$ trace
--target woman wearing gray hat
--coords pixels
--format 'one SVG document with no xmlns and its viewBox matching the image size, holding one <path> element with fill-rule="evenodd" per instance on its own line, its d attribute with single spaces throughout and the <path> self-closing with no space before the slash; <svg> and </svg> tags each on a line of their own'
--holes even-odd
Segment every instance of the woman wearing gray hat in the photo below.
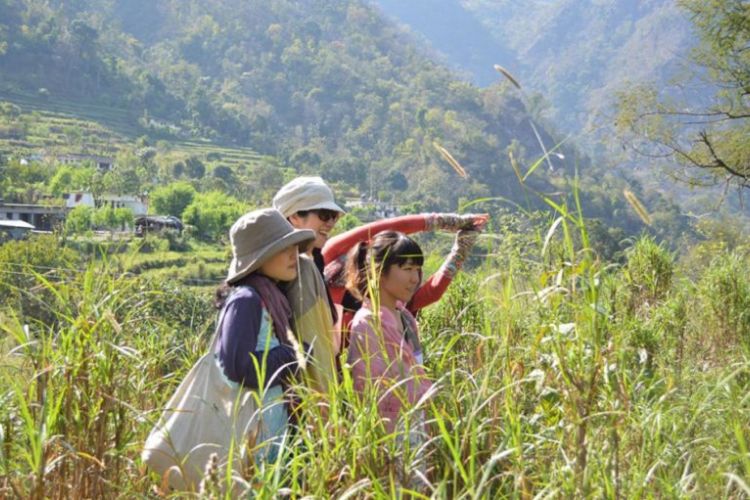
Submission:
<svg viewBox="0 0 750 500">
<path fill-rule="evenodd" d="M 285 389 L 295 373 L 305 366 L 304 353 L 310 351 L 307 345 L 300 346 L 291 331 L 291 306 L 279 286 L 297 278 L 298 247 L 304 252 L 316 237 L 313 231 L 296 229 L 275 209 L 264 209 L 245 214 L 236 221 L 230 231 L 233 256 L 225 285 L 217 293 L 217 307 L 221 308 L 220 332 L 214 351 L 227 383 L 235 386 L 239 384 L 251 390 L 258 391 L 262 400 L 262 419 L 258 430 L 256 460 L 273 462 L 277 459 L 289 421 L 290 412 L 284 398 Z"/>
</svg>

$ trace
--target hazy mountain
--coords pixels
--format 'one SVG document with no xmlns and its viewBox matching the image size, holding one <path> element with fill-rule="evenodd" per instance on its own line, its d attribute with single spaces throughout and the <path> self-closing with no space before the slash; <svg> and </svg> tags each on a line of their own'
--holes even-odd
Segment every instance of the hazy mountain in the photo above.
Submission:
<svg viewBox="0 0 750 500">
<path fill-rule="evenodd" d="M 615 93 L 636 82 L 665 82 L 680 69 L 693 43 L 689 20 L 672 0 L 651 0 L 635 2 L 624 0 L 532 0 L 521 2 L 506 0 L 420 0 L 414 1 L 376 0 L 384 11 L 411 27 L 454 65 L 469 73 L 473 81 L 481 85 L 492 81 L 492 64 L 501 64 L 514 74 L 529 93 L 539 93 L 538 110 L 555 129 L 578 136 L 603 125 L 602 114 L 609 115 Z"/>
</svg>

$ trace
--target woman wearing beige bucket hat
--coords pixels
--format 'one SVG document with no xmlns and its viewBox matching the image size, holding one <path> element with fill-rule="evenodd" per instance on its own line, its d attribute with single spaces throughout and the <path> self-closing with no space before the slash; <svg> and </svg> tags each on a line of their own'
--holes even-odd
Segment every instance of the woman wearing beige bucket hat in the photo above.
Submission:
<svg viewBox="0 0 750 500">
<path fill-rule="evenodd" d="M 298 249 L 305 251 L 315 238 L 314 231 L 295 229 L 276 209 L 264 209 L 247 213 L 238 219 L 229 231 L 233 255 L 225 285 L 217 293 L 217 307 L 222 308 L 219 333 L 214 350 L 217 361 L 229 385 L 239 385 L 258 392 L 262 398 L 262 422 L 258 430 L 256 460 L 271 462 L 277 460 L 290 415 L 287 405 L 283 404 L 285 389 L 292 376 L 305 365 L 304 352 L 309 352 L 309 346 L 298 344 L 290 329 L 291 309 L 286 297 L 279 286 L 297 278 Z"/>
<path fill-rule="evenodd" d="M 321 251 L 338 219 L 345 212 L 335 202 L 332 190 L 320 177 L 304 176 L 293 180 L 281 188 L 273 199 L 273 204 L 295 228 L 312 230 L 316 236 L 313 243 L 306 253 L 300 254 L 298 278 L 287 287 L 287 296 L 292 307 L 294 320 L 294 328 L 298 338 L 310 344 L 315 355 L 306 372 L 310 385 L 321 393 L 326 393 L 330 382 L 337 377 L 337 356 L 339 349 L 335 327 L 336 310 L 323 280 L 323 266 Z"/>
</svg>

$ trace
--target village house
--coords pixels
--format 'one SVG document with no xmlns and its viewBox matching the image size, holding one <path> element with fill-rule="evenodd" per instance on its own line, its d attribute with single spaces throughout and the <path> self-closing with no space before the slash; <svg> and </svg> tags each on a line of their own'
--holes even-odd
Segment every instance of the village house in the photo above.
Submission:
<svg viewBox="0 0 750 500">
<path fill-rule="evenodd" d="M 135 218 L 135 234 L 138 236 L 142 236 L 149 232 L 161 232 L 167 230 L 173 230 L 179 233 L 183 231 L 184 227 L 181 221 L 177 217 L 171 216 L 143 216 Z"/>
<path fill-rule="evenodd" d="M 19 163 L 20 161 L 20 164 L 25 166 L 31 164 L 29 163 L 41 162 L 44 160 L 44 156 L 41 154 L 36 153 L 25 157 L 20 158 Z"/>
<path fill-rule="evenodd" d="M 400 215 L 400 210 L 396 205 L 378 200 L 366 199 L 364 197 L 360 199 L 349 199 L 345 201 L 345 206 L 348 210 L 357 209 L 360 213 L 364 213 L 367 215 L 359 218 L 364 221 L 371 221 L 394 217 Z"/>
<path fill-rule="evenodd" d="M 8 203 L 0 200 L 0 220 L 13 221 L 22 221 L 31 225 L 38 230 L 50 231 L 63 222 L 68 209 L 64 206 L 53 206 L 34 204 Z"/>
<path fill-rule="evenodd" d="M 144 216 L 148 211 L 147 197 L 113 195 L 107 194 L 95 198 L 91 193 L 73 193 L 63 195 L 64 205 L 9 203 L 0 200 L 0 221 L 20 221 L 31 225 L 33 229 L 44 231 L 51 231 L 63 224 L 68 212 L 78 206 L 86 206 L 97 209 L 102 207 L 121 208 L 129 208 L 135 217 Z"/>
<path fill-rule="evenodd" d="M 119 195 L 105 194 L 96 197 L 91 193 L 86 193 L 80 192 L 76 193 L 64 194 L 65 206 L 70 209 L 80 206 L 86 206 L 94 208 L 110 207 L 113 208 L 127 208 L 131 210 L 135 216 L 147 215 L 148 209 L 148 200 L 146 196 Z"/>
<path fill-rule="evenodd" d="M 110 171 L 114 166 L 114 158 L 105 156 L 82 154 L 65 154 L 56 156 L 55 158 L 57 162 L 65 165 L 77 165 L 85 163 L 92 163 L 98 169 L 101 171 Z"/>
<path fill-rule="evenodd" d="M 36 228 L 32 224 L 19 220 L 0 220 L 0 243 L 9 240 L 17 240 L 24 239 L 27 235 Z"/>
</svg>

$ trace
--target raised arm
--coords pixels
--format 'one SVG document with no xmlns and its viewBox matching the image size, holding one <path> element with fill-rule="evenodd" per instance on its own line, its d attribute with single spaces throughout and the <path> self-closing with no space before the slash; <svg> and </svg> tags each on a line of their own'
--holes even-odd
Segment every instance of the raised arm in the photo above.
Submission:
<svg viewBox="0 0 750 500">
<path fill-rule="evenodd" d="M 344 273 L 346 252 L 357 243 L 367 239 L 383 230 L 399 230 L 410 229 L 412 233 L 418 231 L 420 226 L 426 231 L 437 230 L 458 231 L 452 250 L 440 269 L 421 286 L 407 307 L 414 315 L 420 309 L 439 300 L 462 265 L 476 239 L 477 233 L 483 229 L 490 217 L 486 214 L 466 214 L 434 213 L 415 216 L 406 216 L 378 221 L 344 233 L 329 241 L 323 249 L 326 283 L 336 304 L 340 304 L 345 294 L 345 284 Z"/>
<path fill-rule="evenodd" d="M 353 246 L 362 241 L 366 241 L 380 232 L 389 230 L 402 232 L 408 234 L 427 230 L 431 219 L 436 214 L 418 214 L 416 215 L 409 215 L 380 220 L 350 230 L 336 236 L 329 240 L 322 249 L 322 253 L 325 263 L 327 264 L 346 254 Z"/>
<path fill-rule="evenodd" d="M 417 291 L 407 306 L 408 310 L 415 315 L 421 309 L 439 300 L 445 292 L 455 276 L 463 265 L 477 239 L 479 232 L 475 230 L 465 230 L 463 229 L 458 231 L 451 251 L 437 272 L 430 277 Z"/>
</svg>

